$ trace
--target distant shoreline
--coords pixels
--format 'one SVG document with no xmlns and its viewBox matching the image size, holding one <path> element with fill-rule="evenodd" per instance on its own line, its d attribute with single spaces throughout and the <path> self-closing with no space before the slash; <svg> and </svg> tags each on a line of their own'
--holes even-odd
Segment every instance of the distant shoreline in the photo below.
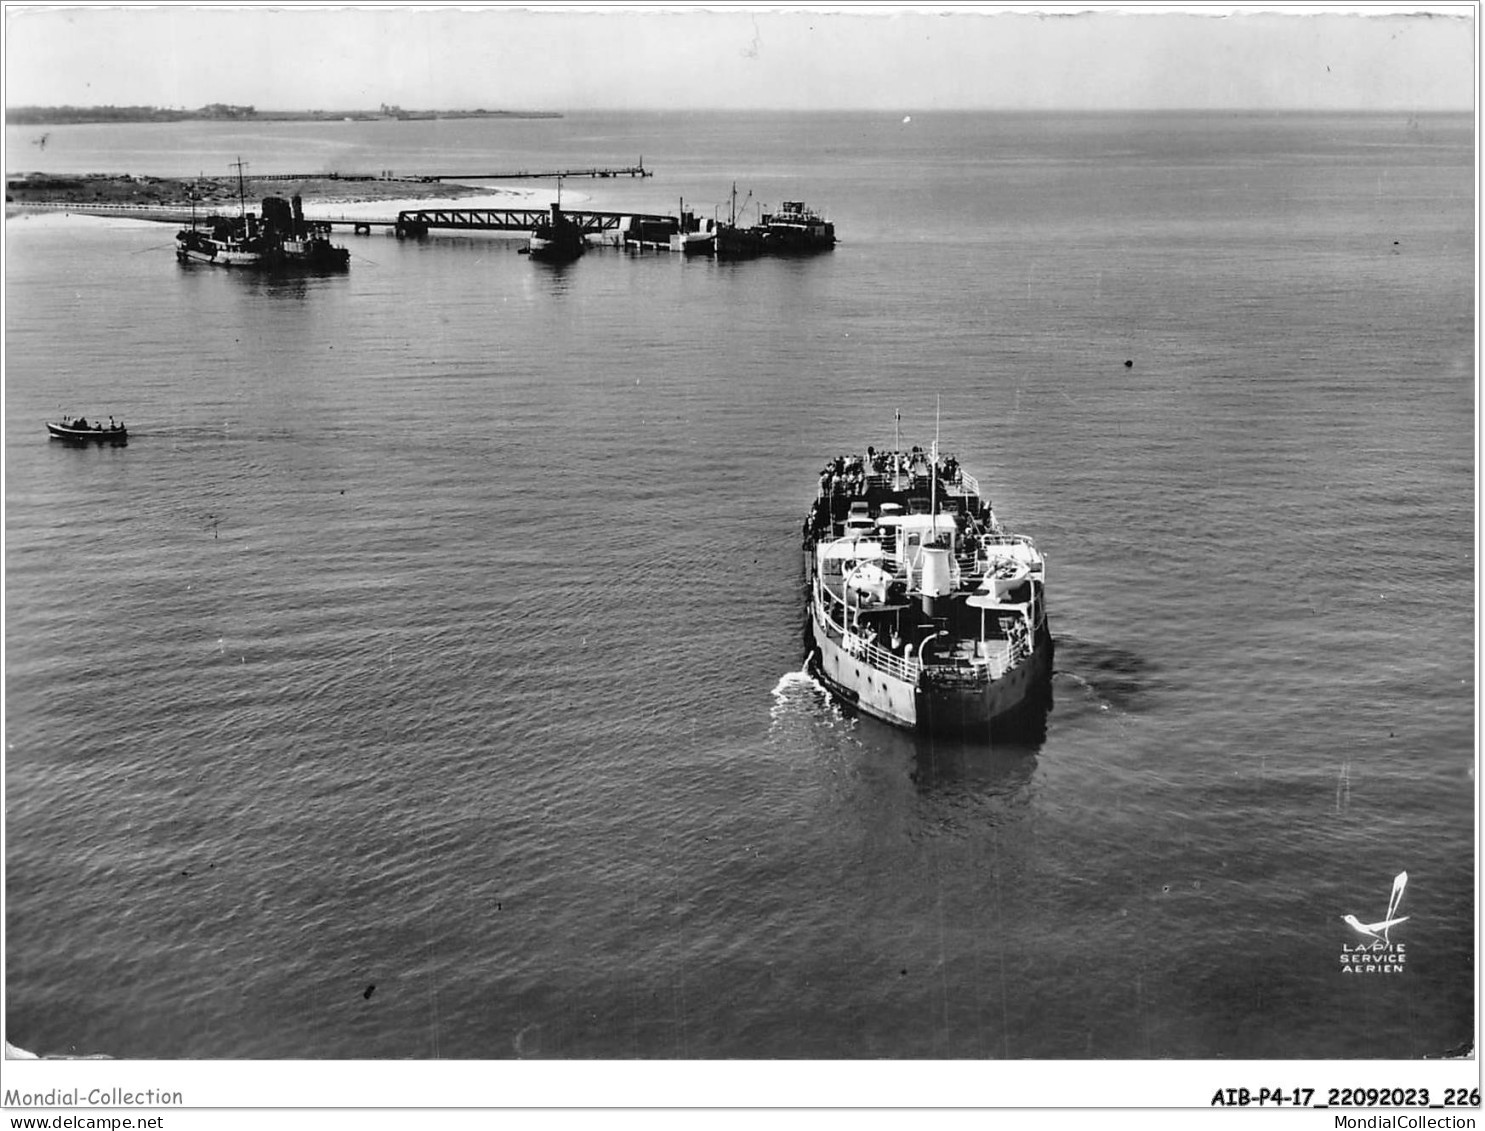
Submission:
<svg viewBox="0 0 1485 1131">
<path fill-rule="evenodd" d="M 151 107 L 64 107 L 13 107 L 6 110 L 6 124 L 10 126 L 57 126 L 77 124 L 127 124 L 190 121 L 230 122 L 359 121 L 443 120 L 450 119 L 558 119 L 564 116 L 557 112 L 494 110 L 404 110 L 394 107 L 371 110 L 262 110 L 234 107 L 170 110 Z"/>
<path fill-rule="evenodd" d="M 119 175 L 66 175 L 36 174 L 6 178 L 6 204 L 49 203 L 70 203 L 81 207 L 119 205 L 176 206 L 189 210 L 193 203 L 205 210 L 220 207 L 236 207 L 239 202 L 239 186 L 236 178 L 162 178 Z M 264 195 L 301 195 L 306 201 L 352 198 L 363 201 L 387 199 L 441 199 L 490 194 L 500 190 L 453 183 L 325 176 L 290 182 L 245 177 L 240 190 L 247 201 L 255 201 Z"/>
</svg>

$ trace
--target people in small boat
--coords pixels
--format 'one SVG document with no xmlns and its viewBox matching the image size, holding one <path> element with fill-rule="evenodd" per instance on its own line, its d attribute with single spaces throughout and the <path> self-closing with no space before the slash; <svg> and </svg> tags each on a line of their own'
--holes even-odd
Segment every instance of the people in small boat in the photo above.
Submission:
<svg viewBox="0 0 1485 1131">
<path fill-rule="evenodd" d="M 87 429 L 89 426 L 86 418 L 80 416 L 71 426 L 77 429 Z"/>
</svg>

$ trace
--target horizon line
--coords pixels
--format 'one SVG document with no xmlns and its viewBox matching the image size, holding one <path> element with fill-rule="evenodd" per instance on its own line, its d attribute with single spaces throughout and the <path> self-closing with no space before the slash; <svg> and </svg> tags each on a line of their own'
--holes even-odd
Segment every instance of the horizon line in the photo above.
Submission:
<svg viewBox="0 0 1485 1131">
<path fill-rule="evenodd" d="M 1433 106 L 1403 103 L 1375 107 L 1298 104 L 1287 105 L 1213 106 L 1188 105 L 1076 106 L 1025 106 L 979 105 L 924 107 L 908 105 L 889 107 L 842 105 L 808 107 L 756 105 L 746 106 L 691 106 L 683 109 L 661 104 L 622 107 L 579 105 L 556 108 L 538 107 L 403 107 L 393 114 L 380 108 L 358 107 L 321 108 L 254 105 L 253 114 L 359 115 L 391 119 L 409 115 L 444 114 L 477 115 L 559 115 L 569 113 L 627 114 L 632 113 L 682 114 L 697 113 L 775 113 L 784 114 L 841 113 L 922 115 L 968 113 L 1076 113 L 1093 115 L 1127 113 L 1382 113 L 1447 114 L 1474 113 L 1475 105 Z M 36 111 L 70 111 L 134 109 L 194 115 L 211 104 L 194 107 L 165 106 L 147 103 L 6 103 L 5 112 Z M 252 121 L 250 117 L 223 117 L 211 119 L 223 122 Z"/>
</svg>

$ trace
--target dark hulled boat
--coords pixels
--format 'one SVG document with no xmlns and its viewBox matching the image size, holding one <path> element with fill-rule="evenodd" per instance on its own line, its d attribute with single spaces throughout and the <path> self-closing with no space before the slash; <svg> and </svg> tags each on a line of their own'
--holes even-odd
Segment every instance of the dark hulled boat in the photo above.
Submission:
<svg viewBox="0 0 1485 1131">
<path fill-rule="evenodd" d="M 122 422 L 114 423 L 111 417 L 109 426 L 104 426 L 100 423 L 89 423 L 86 418 L 80 417 L 75 419 L 64 417 L 60 423 L 47 422 L 47 428 L 51 437 L 78 442 L 96 442 L 127 443 L 128 431 Z"/>
<path fill-rule="evenodd" d="M 305 220 L 301 198 L 296 193 L 289 202 L 274 196 L 262 200 L 262 219 L 266 236 L 273 248 L 271 265 L 309 268 L 317 270 L 344 270 L 349 266 L 350 251 L 344 247 L 333 244 L 330 237 L 333 226 L 326 222 Z"/>
<path fill-rule="evenodd" d="M 582 228 L 565 216 L 559 203 L 551 204 L 548 218 L 532 230 L 527 249 L 531 258 L 551 262 L 567 262 L 580 257 L 586 249 L 586 238 Z"/>
<path fill-rule="evenodd" d="M 793 254 L 815 252 L 833 248 L 836 242 L 834 224 L 800 201 L 784 201 L 777 211 L 762 213 L 757 224 L 749 226 L 739 225 L 735 183 L 732 190 L 729 221 L 717 225 L 714 242 L 715 254 L 720 258 L 746 258 L 767 254 Z"/>
<path fill-rule="evenodd" d="M 718 224 L 714 234 L 714 254 L 719 258 L 732 259 L 751 258 L 761 254 L 764 249 L 764 234 L 761 228 L 754 226 L 739 226 L 738 221 L 737 195 L 735 182 L 730 195 L 729 220 L 724 224 Z"/>
<path fill-rule="evenodd" d="M 800 201 L 784 201 L 777 212 L 763 214 L 760 225 L 765 250 L 774 253 L 794 253 L 827 250 L 836 244 L 834 225 Z"/>
</svg>

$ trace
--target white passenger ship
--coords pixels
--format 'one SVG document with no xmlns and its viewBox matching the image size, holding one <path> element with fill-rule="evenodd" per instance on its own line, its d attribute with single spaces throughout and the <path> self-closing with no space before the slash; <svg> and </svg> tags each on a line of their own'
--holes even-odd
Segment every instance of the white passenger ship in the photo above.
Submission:
<svg viewBox="0 0 1485 1131">
<path fill-rule="evenodd" d="M 900 726 L 925 730 L 971 732 L 996 724 L 1009 724 L 1048 704 L 1053 649 L 1046 608 L 1046 562 L 1031 538 L 1004 530 L 975 478 L 963 470 L 954 456 L 939 457 L 936 443 L 928 453 L 918 448 L 835 457 L 822 472 L 819 492 L 804 525 L 804 539 L 810 587 L 810 668 L 832 693 L 866 713 Z"/>
</svg>

